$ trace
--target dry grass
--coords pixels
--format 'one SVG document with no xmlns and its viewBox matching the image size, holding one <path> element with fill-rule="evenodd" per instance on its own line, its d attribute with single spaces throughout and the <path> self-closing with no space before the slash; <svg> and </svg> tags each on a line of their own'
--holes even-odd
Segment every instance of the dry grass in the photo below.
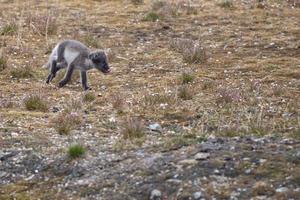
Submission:
<svg viewBox="0 0 300 200">
<path fill-rule="evenodd" d="M 39 14 L 33 15 L 30 13 L 29 12 L 25 20 L 30 29 L 31 30 L 36 34 L 43 36 L 52 35 L 56 34 L 58 30 L 58 26 L 56 21 L 56 17 L 57 13 L 53 13 L 51 12 L 48 14 Z"/>
<path fill-rule="evenodd" d="M 111 102 L 114 109 L 118 111 L 119 113 L 123 112 L 123 111 L 125 107 L 125 103 L 124 96 L 120 94 L 114 94 L 111 98 Z"/>
<path fill-rule="evenodd" d="M 192 73 L 188 73 L 184 72 L 184 74 L 183 72 L 180 78 L 180 83 L 183 84 L 188 84 L 193 82 L 195 78 L 195 77 Z"/>
<path fill-rule="evenodd" d="M 128 118 L 122 125 L 122 131 L 121 133 L 124 139 L 129 139 L 131 140 L 137 138 L 141 138 L 145 136 L 145 128 L 143 123 L 140 119 L 136 118 Z"/>
<path fill-rule="evenodd" d="M 10 70 L 10 74 L 12 78 L 21 79 L 26 79 L 33 78 L 34 76 L 34 72 L 30 66 L 24 66 L 22 67 L 14 68 Z"/>
<path fill-rule="evenodd" d="M 234 5 L 233 0 L 220 0 L 220 2 L 218 4 L 220 7 L 230 9 L 234 7 Z"/>
<path fill-rule="evenodd" d="M 194 63 L 205 63 L 207 59 L 206 53 L 205 49 L 201 45 L 199 41 L 195 41 L 188 39 L 176 39 L 171 41 L 171 48 L 178 52 L 182 54 L 184 62 L 191 64 Z"/>
<path fill-rule="evenodd" d="M 131 2 L 135 5 L 139 5 L 144 4 L 144 0 L 131 0 Z"/>
<path fill-rule="evenodd" d="M 70 133 L 73 129 L 75 129 L 80 126 L 82 122 L 82 118 L 81 115 L 75 112 L 70 112 L 72 113 L 67 112 L 63 112 L 61 113 L 60 113 L 55 117 L 52 119 L 51 123 L 54 128 L 59 134 L 66 135 Z"/>
<path fill-rule="evenodd" d="M 6 69 L 7 67 L 7 58 L 2 54 L 0 54 L 0 72 Z"/>
<path fill-rule="evenodd" d="M 193 97 L 195 92 L 192 88 L 192 87 L 185 85 L 183 85 L 179 87 L 178 91 L 178 95 L 181 99 L 186 100 L 191 100 Z"/>
</svg>

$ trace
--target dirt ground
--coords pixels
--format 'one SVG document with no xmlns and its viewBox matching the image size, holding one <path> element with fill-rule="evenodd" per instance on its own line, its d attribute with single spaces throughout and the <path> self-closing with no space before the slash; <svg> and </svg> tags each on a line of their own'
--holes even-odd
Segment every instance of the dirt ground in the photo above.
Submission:
<svg viewBox="0 0 300 200">
<path fill-rule="evenodd" d="M 69 1 L 47 0 L 0 0 L 0 186 L 0 199 L 252 199 L 297 199 L 300 194 L 300 41 L 300 2 L 296 0 L 283 1 L 275 0 L 181 0 L 159 1 L 117 0 L 107 1 L 95 0 Z M 76 39 L 93 49 L 106 49 L 112 71 L 105 75 L 95 69 L 88 72 L 90 91 L 82 91 L 78 73 L 74 74 L 71 83 L 62 88 L 58 88 L 58 82 L 65 72 L 60 72 L 51 84 L 45 84 L 48 70 L 42 67 L 56 43 L 65 39 Z M 79 158 L 71 159 L 68 149 L 72 144 L 80 144 L 85 150 L 85 154 Z M 29 105 L 28 100 L 31 96 L 39 98 Z"/>
</svg>

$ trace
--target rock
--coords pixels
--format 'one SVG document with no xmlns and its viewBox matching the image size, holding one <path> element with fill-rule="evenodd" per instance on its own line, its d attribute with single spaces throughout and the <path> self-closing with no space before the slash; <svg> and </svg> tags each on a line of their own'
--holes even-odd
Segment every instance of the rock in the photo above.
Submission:
<svg viewBox="0 0 300 200">
<path fill-rule="evenodd" d="M 200 199 L 202 196 L 202 192 L 198 191 L 198 192 L 193 193 L 193 199 L 197 200 L 201 200 Z"/>
<path fill-rule="evenodd" d="M 300 151 L 297 151 L 295 154 L 295 158 L 296 156 L 299 160 L 300 158 Z"/>
<path fill-rule="evenodd" d="M 281 188 L 277 188 L 276 191 L 276 192 L 281 193 L 287 192 L 289 189 L 286 187 L 279 187 Z"/>
<path fill-rule="evenodd" d="M 156 189 L 154 189 L 153 191 L 152 189 L 150 196 L 150 200 L 161 200 L 161 195 L 162 197 L 161 191 L 160 191 Z"/>
<path fill-rule="evenodd" d="M 152 131 L 161 132 L 162 130 L 162 126 L 161 128 L 160 124 L 156 123 L 152 124 L 150 124 L 148 128 Z"/>
<path fill-rule="evenodd" d="M 208 143 L 205 143 L 201 144 L 200 151 L 203 152 L 207 152 L 219 150 L 221 149 L 221 145 L 214 143 L 206 142 Z"/>
<path fill-rule="evenodd" d="M 197 160 L 205 160 L 209 158 L 210 156 L 210 154 L 208 153 L 198 153 L 193 157 Z"/>
<path fill-rule="evenodd" d="M 179 161 L 179 164 L 184 165 L 194 165 L 198 163 L 198 161 L 194 159 L 186 159 Z"/>
<path fill-rule="evenodd" d="M 4 177 L 8 174 L 6 172 L 2 171 L 0 171 L 0 178 Z"/>
</svg>

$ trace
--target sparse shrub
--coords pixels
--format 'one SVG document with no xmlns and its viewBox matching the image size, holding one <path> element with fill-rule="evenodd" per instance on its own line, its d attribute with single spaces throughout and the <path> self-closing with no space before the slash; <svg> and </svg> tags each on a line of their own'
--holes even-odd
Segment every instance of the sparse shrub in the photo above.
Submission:
<svg viewBox="0 0 300 200">
<path fill-rule="evenodd" d="M 191 15 L 192 14 L 196 15 L 198 12 L 198 10 L 194 7 L 191 5 L 190 1 L 186 2 L 188 3 L 183 3 L 181 6 L 182 9 L 185 10 L 187 15 Z"/>
<path fill-rule="evenodd" d="M 196 77 L 192 74 L 190 73 L 186 73 L 186 72 L 182 74 L 180 80 L 182 85 L 183 84 L 188 84 L 193 82 L 195 78 Z"/>
<path fill-rule="evenodd" d="M 167 5 L 167 2 L 165 1 L 160 0 L 156 0 L 152 2 L 151 7 L 152 10 L 158 10 Z"/>
<path fill-rule="evenodd" d="M 131 0 L 131 2 L 135 5 L 139 5 L 144 3 L 144 0 Z"/>
<path fill-rule="evenodd" d="M 30 78 L 34 77 L 34 73 L 31 67 L 27 66 L 23 67 L 15 68 L 11 69 L 10 73 L 13 79 L 14 78 L 20 79 L 22 78 L 27 79 L 25 78 Z"/>
<path fill-rule="evenodd" d="M 255 196 L 259 195 L 257 196 L 264 195 L 271 195 L 275 193 L 274 188 L 272 188 L 270 184 L 269 184 L 265 182 L 259 181 L 255 183 L 253 187 L 253 195 Z"/>
<path fill-rule="evenodd" d="M 203 48 L 196 44 L 192 47 L 188 49 L 185 49 L 182 54 L 183 54 L 183 60 L 187 63 L 202 63 L 206 61 L 206 54 Z"/>
<path fill-rule="evenodd" d="M 69 157 L 73 159 L 78 158 L 84 155 L 85 153 L 85 148 L 79 144 L 73 144 L 75 145 L 71 145 L 68 149 L 68 153 Z"/>
<path fill-rule="evenodd" d="M 48 106 L 47 102 L 43 100 L 40 96 L 36 95 L 33 95 L 29 97 L 24 100 L 24 103 L 27 110 L 34 111 L 41 111 L 46 112 L 48 110 Z"/>
<path fill-rule="evenodd" d="M 298 127 L 299 128 L 295 128 L 297 129 L 293 131 L 291 135 L 293 138 L 300 140 L 300 128 Z"/>
<path fill-rule="evenodd" d="M 233 8 L 233 1 L 231 0 L 222 0 L 217 4 L 221 7 L 224 8 Z"/>
<path fill-rule="evenodd" d="M 69 112 L 62 112 L 55 118 L 52 121 L 54 125 L 54 127 L 59 134 L 69 134 L 71 130 L 76 128 L 77 127 L 81 125 L 82 119 L 80 115 L 75 112 L 67 113 Z"/>
<path fill-rule="evenodd" d="M 81 99 L 78 99 L 72 98 L 64 105 L 64 109 L 66 113 L 69 113 L 79 111 L 82 107 L 82 103 Z"/>
<path fill-rule="evenodd" d="M 0 55 L 0 72 L 6 69 L 7 67 L 7 61 L 6 57 L 4 57 L 1 53 Z"/>
<path fill-rule="evenodd" d="M 160 17 L 164 19 L 166 18 L 175 17 L 179 16 L 184 13 L 188 15 L 193 14 L 197 14 L 197 9 L 193 6 L 192 6 L 191 2 L 187 0 L 177 1 L 169 2 L 171 1 L 161 0 L 156 0 L 158 1 L 154 1 L 151 6 L 151 10 L 154 11 L 159 14 Z"/>
<path fill-rule="evenodd" d="M 218 94 L 217 103 L 226 103 L 224 104 L 232 103 L 236 103 L 242 101 L 242 95 L 239 89 L 233 88 L 221 88 L 220 90 L 219 88 Z"/>
<path fill-rule="evenodd" d="M 182 54 L 184 62 L 189 63 L 202 63 L 206 62 L 207 58 L 206 54 L 205 49 L 201 46 L 199 41 L 195 41 L 188 39 L 176 39 L 171 41 L 171 45 L 170 47 L 176 51 L 177 51 Z"/>
<path fill-rule="evenodd" d="M 158 15 L 156 12 L 152 11 L 153 12 L 149 12 L 144 16 L 143 21 L 150 21 L 154 22 L 160 19 L 159 13 Z"/>
<path fill-rule="evenodd" d="M 95 94 L 91 92 L 86 92 L 88 93 L 85 93 L 83 97 L 83 101 L 87 102 L 91 102 L 95 100 L 96 98 Z"/>
<path fill-rule="evenodd" d="M 215 87 L 214 86 L 214 81 L 209 79 L 205 79 L 205 81 L 204 79 L 201 86 L 202 90 L 206 90 L 207 89 Z"/>
<path fill-rule="evenodd" d="M 16 23 L 15 22 L 11 22 L 11 23 L 6 24 L 2 29 L 0 33 L 0 35 L 13 35 L 18 31 L 18 27 Z"/>
<path fill-rule="evenodd" d="M 28 24 L 30 29 L 37 34 L 45 36 L 46 35 L 53 35 L 57 33 L 58 27 L 56 19 L 54 16 L 56 16 L 56 13 L 53 13 L 45 15 L 41 15 L 35 14 L 37 15 L 33 16 L 30 14 L 28 16 L 26 20 L 27 24 Z"/>
<path fill-rule="evenodd" d="M 122 112 L 123 108 L 124 110 L 125 101 L 124 103 L 124 99 L 120 94 L 116 94 L 112 96 L 112 102 L 111 100 L 113 108 L 117 110 L 118 112 Z"/>
<path fill-rule="evenodd" d="M 195 91 L 191 90 L 193 89 L 185 85 L 181 86 L 178 90 L 178 95 L 181 99 L 185 100 L 189 100 L 193 98 L 194 92 Z"/>
<path fill-rule="evenodd" d="M 134 118 L 128 118 L 123 124 L 123 129 L 121 133 L 122 133 L 124 139 L 131 139 L 140 138 L 144 136 L 145 136 L 145 128 L 142 121 L 140 119 Z"/>
</svg>

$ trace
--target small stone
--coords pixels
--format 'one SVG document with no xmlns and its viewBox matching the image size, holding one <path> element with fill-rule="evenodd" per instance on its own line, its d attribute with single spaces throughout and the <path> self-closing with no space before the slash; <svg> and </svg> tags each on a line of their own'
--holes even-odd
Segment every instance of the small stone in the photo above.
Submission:
<svg viewBox="0 0 300 200">
<path fill-rule="evenodd" d="M 286 187 L 279 187 L 281 188 L 277 188 L 276 191 L 276 192 L 281 193 L 287 192 L 289 189 Z"/>
<path fill-rule="evenodd" d="M 197 153 L 194 158 L 197 160 L 205 160 L 209 158 L 210 156 L 210 154 L 208 153 Z"/>
<path fill-rule="evenodd" d="M 217 169 L 215 169 L 214 172 L 214 174 L 220 174 L 220 171 Z"/>
<path fill-rule="evenodd" d="M 171 183 L 178 184 L 182 183 L 182 180 L 176 179 L 169 179 L 165 182 Z"/>
<path fill-rule="evenodd" d="M 187 159 L 179 161 L 179 164 L 184 165 L 194 165 L 198 163 L 198 161 L 194 159 Z"/>
<path fill-rule="evenodd" d="M 151 131 L 161 132 L 162 130 L 162 126 L 161 128 L 160 124 L 156 123 L 152 124 L 151 125 L 150 123 L 149 128 Z"/>
<path fill-rule="evenodd" d="M 150 196 L 150 200 L 161 200 L 161 195 L 162 197 L 161 191 L 160 191 L 156 189 L 154 189 L 153 191 L 152 189 Z"/>
<path fill-rule="evenodd" d="M 4 177 L 8 174 L 6 172 L 2 171 L 0 171 L 0 178 Z"/>
<path fill-rule="evenodd" d="M 266 162 L 268 160 L 264 159 L 259 159 L 259 163 L 262 164 Z"/>
<path fill-rule="evenodd" d="M 115 123 L 116 122 L 116 118 L 113 116 L 109 118 L 109 122 L 111 123 Z"/>
<path fill-rule="evenodd" d="M 202 192 L 198 191 L 198 192 L 193 193 L 193 198 L 196 200 L 200 200 L 200 199 L 202 196 Z"/>
<path fill-rule="evenodd" d="M 52 112 L 54 113 L 59 112 L 60 109 L 59 108 L 54 106 L 53 108 L 52 106 Z"/>
</svg>

